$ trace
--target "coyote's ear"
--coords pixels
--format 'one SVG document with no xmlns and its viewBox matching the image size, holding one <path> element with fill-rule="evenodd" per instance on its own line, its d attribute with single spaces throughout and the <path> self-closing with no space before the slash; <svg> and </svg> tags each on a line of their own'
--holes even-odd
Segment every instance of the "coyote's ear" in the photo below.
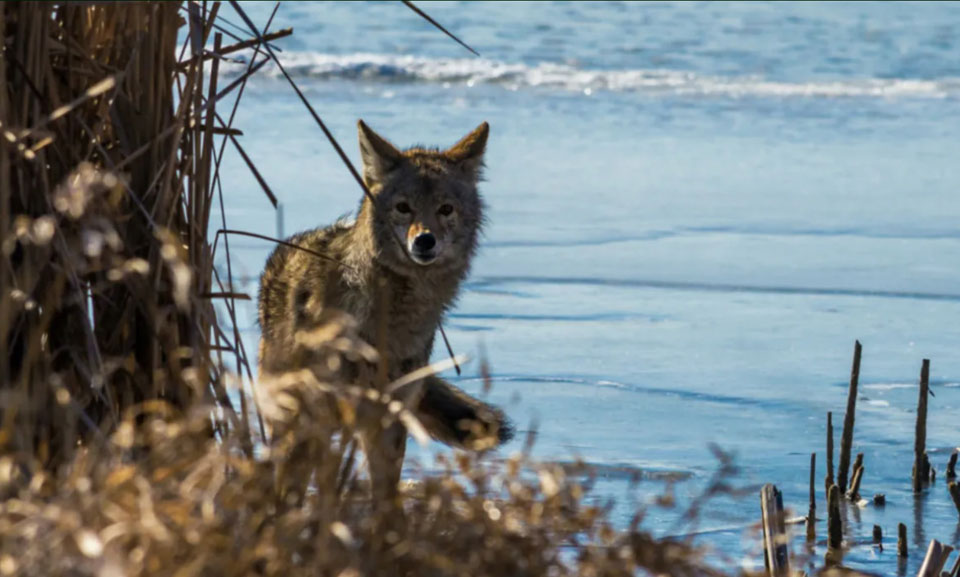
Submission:
<svg viewBox="0 0 960 577">
<path fill-rule="evenodd" d="M 459 165 L 465 171 L 477 175 L 482 167 L 485 148 L 489 133 L 489 124 L 484 122 L 453 146 L 443 153 L 448 160 Z"/>
<path fill-rule="evenodd" d="M 402 158 L 402 154 L 397 148 L 366 125 L 363 121 L 359 119 L 358 124 L 359 143 L 363 165 L 363 173 L 365 182 L 369 186 L 382 181 L 384 176 L 396 167 Z"/>
</svg>

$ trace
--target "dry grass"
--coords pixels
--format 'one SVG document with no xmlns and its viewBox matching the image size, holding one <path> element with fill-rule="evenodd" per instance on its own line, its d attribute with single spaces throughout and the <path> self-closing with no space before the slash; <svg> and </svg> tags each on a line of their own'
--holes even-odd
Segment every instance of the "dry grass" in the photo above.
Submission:
<svg viewBox="0 0 960 577">
<path fill-rule="evenodd" d="M 211 209 L 223 201 L 218 178 L 219 160 L 227 143 L 237 148 L 269 198 L 274 198 L 232 129 L 233 112 L 224 121 L 216 105 L 227 95 L 242 94 L 247 74 L 219 87 L 218 62 L 224 54 L 258 48 L 258 39 L 240 38 L 226 47 L 216 25 L 220 3 L 3 3 L 0 7 L 0 79 L 0 234 L 5 263 L 0 269 L 0 575 L 551 575 L 716 574 L 688 544 L 656 540 L 636 526 L 615 531 L 602 508 L 586 504 L 586 487 L 555 467 L 534 465 L 519 455 L 499 464 L 460 454 L 439 475 L 424 475 L 399 503 L 369 503 L 357 478 L 352 428 L 363 421 L 414 420 L 356 388 L 308 370 L 262 384 L 263 412 L 275 423 L 272 442 L 265 446 L 252 405 L 252 376 L 236 323 L 229 257 L 229 244 L 211 246 Z M 304 345 L 325 351 L 332 366 L 344 357 L 376 354 L 353 333 L 349 319 L 334 319 L 316 335 L 305 335 Z M 217 249 L 227 260 L 227 278 L 221 280 L 213 264 Z M 247 72 L 254 73 L 267 57 L 252 57 Z M 178 46 L 178 31 L 186 26 L 186 46 Z M 264 29 L 260 40 L 278 38 Z"/>
</svg>

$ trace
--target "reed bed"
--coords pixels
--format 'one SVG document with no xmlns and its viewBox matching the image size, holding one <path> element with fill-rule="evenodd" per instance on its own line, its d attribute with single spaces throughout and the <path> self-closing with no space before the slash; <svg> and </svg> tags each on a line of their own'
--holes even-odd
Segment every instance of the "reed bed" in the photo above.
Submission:
<svg viewBox="0 0 960 577">
<path fill-rule="evenodd" d="M 211 213 L 224 202 L 217 172 L 226 146 L 235 147 L 270 200 L 276 200 L 243 147 L 231 121 L 246 82 L 274 53 L 263 45 L 291 32 L 262 29 L 238 37 L 221 24 L 228 7 L 219 3 L 4 3 L 0 4 L 0 238 L 4 256 L 0 284 L 0 575 L 561 575 L 719 575 L 688 542 L 655 539 L 635 522 L 626 530 L 614 530 L 605 508 L 588 501 L 589 484 L 559 467 L 533 464 L 522 454 L 500 462 L 460 453 L 441 463 L 441 473 L 419 475 L 396 503 L 371 503 L 366 497 L 352 433 L 358 422 L 399 417 L 365 392 L 312 371 L 287 375 L 255 391 L 247 351 L 243 350 L 235 315 L 235 301 L 250 297 L 233 290 L 228 238 L 210 234 L 228 223 L 211 223 Z M 356 337 L 349 319 L 335 318 L 306 341 L 330 359 L 376 354 Z M 221 60 L 242 51 L 249 56 L 246 72 L 224 84 L 218 72 Z M 260 417 L 274 423 L 269 443 Z M 723 492 L 728 480 L 720 475 L 712 491 Z M 231 6 L 239 20 L 250 22 L 239 6 Z M 226 274 L 214 266 L 215 256 L 226 262 Z"/>
<path fill-rule="evenodd" d="M 39 465 L 52 468 L 73 458 L 78 441 L 116 428 L 124 409 L 148 400 L 163 399 L 182 407 L 220 380 L 203 374 L 214 369 L 203 352 L 211 349 L 212 306 L 198 295 L 209 293 L 211 254 L 206 242 L 207 185 L 211 136 L 187 103 L 201 93 L 200 67 L 188 71 L 183 89 L 175 90 L 176 46 L 180 15 L 176 4 L 94 5 L 3 3 L 2 40 L 7 51 L 0 65 L 6 88 L 0 95 L 4 148 L 0 163 L 0 235 L 8 264 L 0 273 L 3 292 L 0 308 L 0 379 L 4 386 L 3 445 L 7 451 L 35 456 Z"/>
</svg>

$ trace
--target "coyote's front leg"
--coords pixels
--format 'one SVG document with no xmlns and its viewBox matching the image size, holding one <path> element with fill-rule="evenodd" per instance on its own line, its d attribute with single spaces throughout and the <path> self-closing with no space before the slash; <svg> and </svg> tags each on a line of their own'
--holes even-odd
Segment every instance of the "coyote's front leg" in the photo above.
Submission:
<svg viewBox="0 0 960 577">
<path fill-rule="evenodd" d="M 398 489 L 406 445 L 407 429 L 401 422 L 394 422 L 385 428 L 377 426 L 366 428 L 361 433 L 364 452 L 367 456 L 368 468 L 371 486 L 371 493 L 375 507 L 397 505 L 396 501 L 399 493 Z"/>
</svg>

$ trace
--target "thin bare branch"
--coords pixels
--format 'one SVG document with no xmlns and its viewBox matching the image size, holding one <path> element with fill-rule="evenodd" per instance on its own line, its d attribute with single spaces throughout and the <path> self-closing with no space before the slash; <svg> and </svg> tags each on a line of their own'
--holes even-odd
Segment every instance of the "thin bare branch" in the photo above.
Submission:
<svg viewBox="0 0 960 577">
<path fill-rule="evenodd" d="M 455 41 L 463 47 L 475 55 L 480 56 L 478 52 L 464 42 L 415 5 L 410 0 L 401 0 L 403 4 Z"/>
</svg>

